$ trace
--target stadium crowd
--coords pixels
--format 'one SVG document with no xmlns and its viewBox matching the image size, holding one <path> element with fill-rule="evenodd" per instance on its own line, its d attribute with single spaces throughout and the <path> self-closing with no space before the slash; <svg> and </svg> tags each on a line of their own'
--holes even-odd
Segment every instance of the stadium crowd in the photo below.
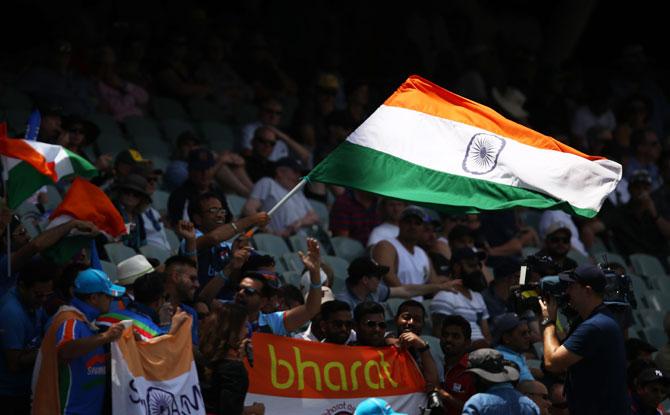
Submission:
<svg viewBox="0 0 670 415">
<path fill-rule="evenodd" d="M 40 111 L 38 141 L 59 145 L 91 162 L 100 173 L 90 181 L 107 193 L 128 227 L 121 240 L 109 240 L 93 223 L 75 220 L 49 228 L 49 217 L 69 187 L 67 180 L 44 188 L 13 211 L 3 205 L 0 214 L 0 401 L 6 414 L 29 414 L 34 367 L 40 347 L 52 347 L 67 381 L 61 379 L 63 414 L 110 414 L 108 345 L 123 333 L 122 320 L 133 319 L 136 338 L 145 340 L 175 332 L 191 316 L 195 359 L 208 414 L 265 414 L 263 402 L 245 406 L 248 378 L 243 363 L 257 332 L 350 346 L 407 348 L 441 405 L 433 413 L 592 414 L 585 402 L 610 399 L 614 413 L 658 414 L 670 392 L 670 244 L 670 103 L 653 61 L 639 44 L 621 44 L 606 76 L 566 57 L 559 63 L 539 59 L 550 40 L 528 35 L 541 30 L 531 15 L 518 23 L 519 32 L 498 39 L 506 20 L 489 35 L 446 24 L 459 17 L 466 26 L 496 10 L 471 10 L 462 5 L 448 13 L 410 13 L 398 33 L 379 43 L 396 45 L 383 56 L 364 22 L 322 3 L 305 12 L 315 37 L 301 38 L 299 29 L 278 23 L 297 8 L 259 3 L 235 11 L 173 5 L 146 18 L 112 8 L 105 14 L 91 6 L 70 10 L 69 25 L 52 16 L 40 22 L 46 35 L 39 45 L 0 64 L 0 117 L 7 122 L 10 137 L 22 138 L 32 111 Z M 589 155 L 608 158 L 623 164 L 623 178 L 595 218 L 577 217 L 558 210 L 513 209 L 479 213 L 441 212 L 350 188 L 310 182 L 271 216 L 266 213 L 359 125 L 408 74 L 410 69 L 454 92 L 491 107 L 511 119 L 557 139 Z M 553 310 L 518 284 L 522 264 L 528 288 L 548 275 L 569 275 L 571 303 L 594 298 L 618 324 L 602 351 L 578 330 L 594 308 L 571 315 Z M 73 232 L 93 237 L 103 270 L 91 268 L 91 249 L 86 248 L 62 264 L 47 254 Z M 558 344 L 585 361 L 604 359 L 615 366 L 607 383 L 601 374 L 562 361 Z M 632 295 L 608 302 L 602 268 L 626 279 Z M 63 305 L 77 309 L 86 319 L 52 320 Z M 360 6 L 361 16 L 372 16 L 371 6 Z M 611 384 L 625 386 L 613 400 Z M 41 6 L 46 17 L 56 6 Z M 589 289 L 576 295 L 575 284 Z"/>
</svg>

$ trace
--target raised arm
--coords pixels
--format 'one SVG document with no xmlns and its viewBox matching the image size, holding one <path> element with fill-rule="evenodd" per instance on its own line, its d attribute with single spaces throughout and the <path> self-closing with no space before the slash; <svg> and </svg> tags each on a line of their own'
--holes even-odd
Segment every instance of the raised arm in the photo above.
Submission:
<svg viewBox="0 0 670 415">
<path fill-rule="evenodd" d="M 286 311 L 285 318 L 285 327 L 287 332 L 293 331 L 301 327 L 315 316 L 320 310 L 322 296 L 320 268 L 320 248 L 316 239 L 308 238 L 307 240 L 308 250 L 307 254 L 299 252 L 303 264 L 309 272 L 311 286 L 304 304 Z"/>
</svg>

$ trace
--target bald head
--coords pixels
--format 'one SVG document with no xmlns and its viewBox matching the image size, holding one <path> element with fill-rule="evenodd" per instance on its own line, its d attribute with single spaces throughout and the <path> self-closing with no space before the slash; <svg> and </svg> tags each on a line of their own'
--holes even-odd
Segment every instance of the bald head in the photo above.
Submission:
<svg viewBox="0 0 670 415">
<path fill-rule="evenodd" d="M 517 385 L 518 390 L 532 400 L 539 407 L 541 415 L 548 415 L 551 404 L 549 400 L 548 391 L 544 384 L 540 382 L 536 381 L 526 381 L 524 382 L 520 382 L 518 386 Z"/>
</svg>

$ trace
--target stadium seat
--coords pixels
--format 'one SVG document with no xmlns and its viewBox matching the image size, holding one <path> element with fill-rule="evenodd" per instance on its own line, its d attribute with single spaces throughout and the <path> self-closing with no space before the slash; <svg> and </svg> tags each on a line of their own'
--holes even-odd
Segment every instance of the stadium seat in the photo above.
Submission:
<svg viewBox="0 0 670 415">
<path fill-rule="evenodd" d="M 226 194 L 226 200 L 231 211 L 231 212 L 235 218 L 239 218 L 241 214 L 243 207 L 246 202 L 245 198 L 236 194 Z"/>
<path fill-rule="evenodd" d="M 275 257 L 281 257 L 283 254 L 291 252 L 289 248 L 285 241 L 281 237 L 271 234 L 259 233 L 252 236 L 252 240 L 256 248 L 267 252 L 271 255 Z"/>
<path fill-rule="evenodd" d="M 647 342 L 659 349 L 663 347 L 668 341 L 667 336 L 663 328 L 655 327 L 650 328 L 645 328 L 643 331 L 646 338 Z"/>
<path fill-rule="evenodd" d="M 149 244 L 144 246 L 140 247 L 141 254 L 148 258 L 154 258 L 158 260 L 163 263 L 171 256 L 171 252 L 162 247 L 153 244 Z"/>
<path fill-rule="evenodd" d="M 536 253 L 540 250 L 538 247 L 527 246 L 522 248 L 522 256 L 525 258 Z"/>
<path fill-rule="evenodd" d="M 108 261 L 101 260 L 100 262 L 102 267 L 102 269 L 112 281 L 116 281 L 117 275 L 117 269 L 116 265 Z"/>
<path fill-rule="evenodd" d="M 334 275 L 333 288 L 333 293 L 338 293 L 344 291 L 346 287 L 345 281 L 348 275 L 348 268 L 349 264 L 346 260 L 334 256 L 326 255 L 322 255 L 323 261 L 327 263 L 333 270 Z"/>
<path fill-rule="evenodd" d="M 567 256 L 577 262 L 578 265 L 587 264 L 591 263 L 592 262 L 590 258 L 584 255 L 578 251 L 574 249 L 572 249 L 568 252 Z"/>
<path fill-rule="evenodd" d="M 152 195 L 152 206 L 162 214 L 166 212 L 167 208 L 168 200 L 170 195 L 168 192 L 161 190 L 156 190 Z"/>
<path fill-rule="evenodd" d="M 329 229 L 329 210 L 327 206 L 322 202 L 312 199 L 308 198 L 308 200 L 319 217 L 322 225 L 325 230 Z"/>
<path fill-rule="evenodd" d="M 187 119 L 188 115 L 186 111 L 179 101 L 171 98 L 163 97 L 153 97 L 151 101 L 151 106 L 154 116 L 159 119 L 176 118 Z"/>
<path fill-rule="evenodd" d="M 646 312 L 641 314 L 641 318 L 645 328 L 651 328 L 655 327 L 659 328 L 663 328 L 664 314 L 659 311 L 655 311 L 649 310 Z"/>
<path fill-rule="evenodd" d="M 435 362 L 438 367 L 444 365 L 444 354 L 441 347 L 439 338 L 431 335 L 421 335 L 421 338 L 429 344 L 430 348 L 431 354 Z"/>
<path fill-rule="evenodd" d="M 627 262 L 622 256 L 616 253 L 612 252 L 604 251 L 599 252 L 594 255 L 595 260 L 599 263 L 605 263 L 605 259 L 609 263 L 616 263 L 624 266 L 628 270 Z"/>
<path fill-rule="evenodd" d="M 648 289 L 644 280 L 640 276 L 633 274 L 629 274 L 634 293 L 638 303 L 639 307 L 644 305 L 642 300 L 644 297 L 646 302 L 646 295 L 649 290 Z"/>
<path fill-rule="evenodd" d="M 332 237 L 331 239 L 333 248 L 336 255 L 337 256 L 346 260 L 350 262 L 359 257 L 365 256 L 366 250 L 364 246 L 357 240 L 346 237 Z"/>
<path fill-rule="evenodd" d="M 108 243 L 103 246 L 108 257 L 112 263 L 117 264 L 120 262 L 137 254 L 132 248 L 126 246 L 121 243 Z"/>
<path fill-rule="evenodd" d="M 302 272 L 304 266 L 298 254 L 293 252 L 282 254 L 281 259 L 288 270 L 298 272 L 298 273 Z"/>
<path fill-rule="evenodd" d="M 165 230 L 166 236 L 171 248 L 172 252 L 172 254 L 176 254 L 179 252 L 180 242 L 178 235 L 171 229 L 167 228 Z"/>
<path fill-rule="evenodd" d="M 404 298 L 388 298 L 384 304 L 386 311 L 386 320 L 394 320 L 396 314 L 399 306 L 407 299 Z"/>
<path fill-rule="evenodd" d="M 293 235 L 288 238 L 293 252 L 297 252 L 301 251 L 306 254 L 308 248 L 307 247 L 307 241 L 305 236 L 301 234 L 296 234 L 294 235 Z"/>
<path fill-rule="evenodd" d="M 209 142 L 214 151 L 233 150 L 235 147 L 236 137 L 234 131 L 229 126 L 216 121 L 204 121 L 200 123 L 200 130 L 205 140 Z"/>
<path fill-rule="evenodd" d="M 223 121 L 227 118 L 224 110 L 213 102 L 202 98 L 193 98 L 186 104 L 193 119 L 199 121 Z"/>
<path fill-rule="evenodd" d="M 638 253 L 636 254 L 631 254 L 629 258 L 634 271 L 639 274 L 651 277 L 660 276 L 664 276 L 666 273 L 664 268 L 660 261 L 655 257 L 650 255 Z"/>
<path fill-rule="evenodd" d="M 33 107 L 33 102 L 29 95 L 28 95 L 23 92 L 11 87 L 7 87 L 5 88 L 0 88 L 4 92 L 0 96 L 0 108 L 13 109 L 19 109 L 26 110 L 30 111 Z"/>
<path fill-rule="evenodd" d="M 286 272 L 282 272 L 282 276 L 283 276 L 286 283 L 294 286 L 298 288 L 300 288 L 301 276 L 298 272 L 294 271 L 284 271 Z"/>
<path fill-rule="evenodd" d="M 151 118 L 133 117 L 128 117 L 124 123 L 130 136 L 137 148 L 145 158 L 151 158 L 150 155 L 156 155 L 169 156 L 171 149 L 169 143 L 162 138 L 162 135 L 156 123 Z"/>
<path fill-rule="evenodd" d="M 111 133 L 106 132 L 102 132 L 98 138 L 93 145 L 97 150 L 97 154 L 101 155 L 104 154 L 110 154 L 114 158 L 117 154 L 131 146 L 130 142 L 122 135 L 118 135 Z"/>
<path fill-rule="evenodd" d="M 182 133 L 190 131 L 194 133 L 196 132 L 196 128 L 189 122 L 182 119 L 174 118 L 169 118 L 167 119 L 161 119 L 159 123 L 163 132 L 164 136 L 170 143 L 175 144 L 177 141 L 177 139 Z"/>
<path fill-rule="evenodd" d="M 115 119 L 111 115 L 103 113 L 97 113 L 87 116 L 88 120 L 95 124 L 100 130 L 101 134 L 109 134 L 117 136 L 123 136 L 123 132 Z"/>
<path fill-rule="evenodd" d="M 649 305 L 650 309 L 654 310 L 658 312 L 664 312 L 669 310 L 670 304 L 670 295 L 667 295 L 659 290 L 653 290 L 646 293 L 646 298 Z"/>
</svg>

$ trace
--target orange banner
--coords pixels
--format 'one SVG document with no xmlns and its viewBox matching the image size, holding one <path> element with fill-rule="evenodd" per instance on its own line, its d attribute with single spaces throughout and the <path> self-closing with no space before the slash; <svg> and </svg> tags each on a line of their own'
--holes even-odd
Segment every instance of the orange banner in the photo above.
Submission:
<svg viewBox="0 0 670 415">
<path fill-rule="evenodd" d="M 414 360 L 406 351 L 393 347 L 374 348 L 370 347 L 346 346 L 312 342 L 267 334 L 253 334 L 254 368 L 248 367 L 250 384 L 248 393 L 284 397 L 328 399 L 400 395 L 424 391 L 425 382 Z"/>
</svg>

